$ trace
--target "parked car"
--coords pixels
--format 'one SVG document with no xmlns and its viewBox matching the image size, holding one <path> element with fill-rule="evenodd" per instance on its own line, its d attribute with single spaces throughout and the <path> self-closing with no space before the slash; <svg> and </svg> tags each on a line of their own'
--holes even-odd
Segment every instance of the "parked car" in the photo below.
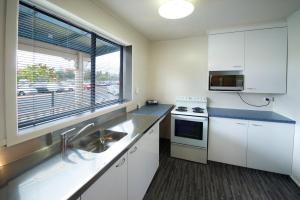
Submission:
<svg viewBox="0 0 300 200">
<path fill-rule="evenodd" d="M 47 93 L 56 92 L 58 88 L 57 84 L 56 83 L 40 82 L 35 82 L 33 85 L 33 86 L 37 91 L 39 93 Z"/>
<path fill-rule="evenodd" d="M 62 83 L 61 83 L 59 84 L 58 84 L 56 92 L 70 92 L 74 91 L 75 86 L 73 85 L 66 84 Z"/>
<path fill-rule="evenodd" d="M 50 93 L 50 92 L 47 87 L 43 86 L 38 86 L 34 88 L 36 89 L 38 93 Z"/>
<path fill-rule="evenodd" d="M 21 86 L 17 88 L 17 95 L 20 96 L 31 95 L 36 94 L 38 93 L 37 89 L 34 88 L 29 86 Z"/>
<path fill-rule="evenodd" d="M 91 84 L 89 83 L 83 83 L 83 89 L 86 90 L 91 90 Z"/>
<path fill-rule="evenodd" d="M 109 93 L 115 96 L 117 96 L 119 93 L 119 85 L 111 85 L 107 87 L 108 91 L 107 89 L 108 93 Z"/>
</svg>

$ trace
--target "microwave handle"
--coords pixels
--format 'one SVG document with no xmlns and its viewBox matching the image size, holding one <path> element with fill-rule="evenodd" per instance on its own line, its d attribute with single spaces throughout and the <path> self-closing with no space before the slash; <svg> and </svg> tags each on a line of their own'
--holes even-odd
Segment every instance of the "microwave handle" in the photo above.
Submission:
<svg viewBox="0 0 300 200">
<path fill-rule="evenodd" d="M 211 80 L 213 75 L 211 74 L 209 74 L 209 82 L 208 85 L 209 83 L 208 87 L 210 91 L 211 88 Z"/>
</svg>

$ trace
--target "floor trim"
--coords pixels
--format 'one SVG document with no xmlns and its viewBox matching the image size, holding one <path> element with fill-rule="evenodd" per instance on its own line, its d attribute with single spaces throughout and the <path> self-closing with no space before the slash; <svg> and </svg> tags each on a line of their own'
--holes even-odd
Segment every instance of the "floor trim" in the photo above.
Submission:
<svg viewBox="0 0 300 200">
<path fill-rule="evenodd" d="M 295 183 L 298 187 L 300 187 L 300 183 L 295 177 L 291 176 L 290 176 L 291 178 Z"/>
</svg>

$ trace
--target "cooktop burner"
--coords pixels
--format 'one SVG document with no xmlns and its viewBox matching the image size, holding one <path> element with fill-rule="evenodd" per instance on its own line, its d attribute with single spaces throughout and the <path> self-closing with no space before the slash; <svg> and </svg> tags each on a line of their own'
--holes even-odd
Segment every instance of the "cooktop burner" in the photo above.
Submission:
<svg viewBox="0 0 300 200">
<path fill-rule="evenodd" d="M 197 113 L 204 113 L 204 109 L 199 107 L 195 107 L 191 109 L 194 111 L 192 112 Z"/>
<path fill-rule="evenodd" d="M 208 117 L 207 108 L 207 98 L 205 97 L 186 97 L 182 96 L 180 97 L 176 97 L 176 106 L 171 112 L 173 116 L 178 115 L 190 117 L 203 117 L 207 118 Z"/>
<path fill-rule="evenodd" d="M 180 106 L 178 107 L 177 107 L 176 111 L 185 112 L 187 112 L 188 108 L 186 107 Z"/>
</svg>

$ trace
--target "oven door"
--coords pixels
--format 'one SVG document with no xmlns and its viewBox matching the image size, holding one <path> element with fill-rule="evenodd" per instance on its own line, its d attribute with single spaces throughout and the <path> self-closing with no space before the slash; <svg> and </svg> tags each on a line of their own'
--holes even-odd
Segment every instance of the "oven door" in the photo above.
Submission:
<svg viewBox="0 0 300 200">
<path fill-rule="evenodd" d="M 207 146 L 208 118 L 202 117 L 198 117 L 179 115 L 172 115 L 171 124 L 171 142 L 176 143 L 195 146 L 198 147 L 207 148 Z"/>
</svg>

